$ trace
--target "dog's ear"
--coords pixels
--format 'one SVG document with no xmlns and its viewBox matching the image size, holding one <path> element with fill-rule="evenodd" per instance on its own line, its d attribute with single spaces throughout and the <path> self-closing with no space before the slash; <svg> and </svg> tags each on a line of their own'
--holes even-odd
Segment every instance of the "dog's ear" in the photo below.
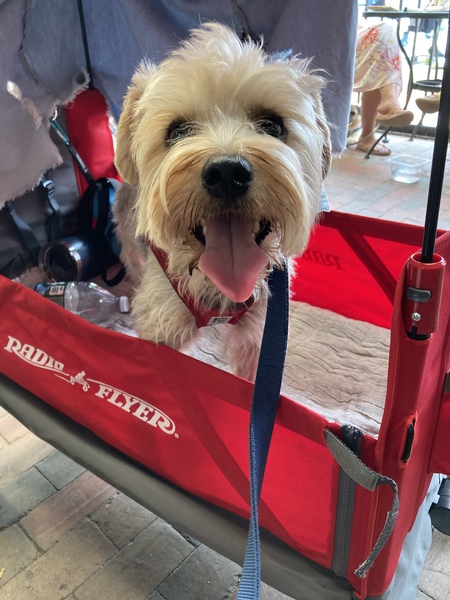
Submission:
<svg viewBox="0 0 450 600">
<path fill-rule="evenodd" d="M 322 179 L 325 179 L 331 167 L 332 157 L 332 150 L 330 132 L 324 110 L 320 91 L 316 91 L 312 93 L 314 99 L 316 110 L 316 119 L 319 127 L 323 134 L 322 159 Z"/>
<path fill-rule="evenodd" d="M 137 109 L 137 104 L 143 93 L 149 78 L 157 67 L 149 63 L 143 63 L 138 69 L 133 76 L 131 85 L 129 86 L 125 97 L 123 109 L 119 121 L 116 140 L 115 165 L 122 179 L 126 182 L 132 184 L 138 184 L 139 180 L 134 158 L 133 156 L 132 141 L 140 119 Z"/>
<path fill-rule="evenodd" d="M 331 167 L 332 152 L 330 132 L 323 106 L 322 97 L 322 90 L 325 84 L 325 79 L 320 75 L 318 71 L 310 68 L 311 64 L 311 59 L 301 59 L 295 56 L 288 60 L 288 64 L 297 73 L 297 83 L 304 92 L 310 94 L 313 100 L 317 124 L 322 134 L 323 139 L 322 144 L 322 179 L 325 179 Z"/>
</svg>

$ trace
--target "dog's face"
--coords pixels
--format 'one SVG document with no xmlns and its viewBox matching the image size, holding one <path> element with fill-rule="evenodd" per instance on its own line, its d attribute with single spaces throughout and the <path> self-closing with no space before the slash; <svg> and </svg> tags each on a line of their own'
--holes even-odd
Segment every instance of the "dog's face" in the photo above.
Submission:
<svg viewBox="0 0 450 600">
<path fill-rule="evenodd" d="M 349 121 L 348 128 L 348 133 L 351 133 L 361 128 L 361 113 L 359 105 L 352 104 L 350 107 Z"/>
<path fill-rule="evenodd" d="M 169 255 L 169 269 L 180 278 L 198 268 L 232 302 L 243 302 L 250 296 L 262 273 L 270 263 L 303 252 L 320 203 L 322 181 L 329 168 L 331 155 L 328 129 L 320 100 L 320 90 L 324 80 L 308 70 L 308 61 L 297 59 L 273 61 L 254 42 L 242 43 L 230 29 L 217 24 L 210 24 L 193 32 L 192 36 L 157 67 L 145 64 L 135 73 L 126 98 L 118 129 L 116 164 L 122 178 L 129 183 L 138 184 L 137 215 L 137 231 Z"/>
</svg>

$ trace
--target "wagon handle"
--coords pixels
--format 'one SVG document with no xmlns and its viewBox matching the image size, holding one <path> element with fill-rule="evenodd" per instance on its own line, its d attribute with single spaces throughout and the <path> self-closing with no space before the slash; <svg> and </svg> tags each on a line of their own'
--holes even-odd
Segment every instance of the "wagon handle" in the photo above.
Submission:
<svg viewBox="0 0 450 600">
<path fill-rule="evenodd" d="M 433 262 L 434 247 L 436 238 L 441 196 L 445 169 L 449 136 L 450 110 L 450 21 L 448 21 L 448 30 L 441 93 L 433 154 L 424 231 L 422 247 L 421 262 L 425 263 L 429 263 Z"/>
<path fill-rule="evenodd" d="M 421 252 L 414 253 L 407 261 L 406 266 L 405 283 L 402 301 L 402 311 L 405 330 L 408 336 L 417 341 L 425 341 L 438 329 L 446 261 L 440 256 L 434 252 L 438 226 L 438 221 L 449 139 L 450 113 L 450 12 L 449 12 L 447 40 L 440 101 L 433 153 L 422 246 Z"/>
</svg>

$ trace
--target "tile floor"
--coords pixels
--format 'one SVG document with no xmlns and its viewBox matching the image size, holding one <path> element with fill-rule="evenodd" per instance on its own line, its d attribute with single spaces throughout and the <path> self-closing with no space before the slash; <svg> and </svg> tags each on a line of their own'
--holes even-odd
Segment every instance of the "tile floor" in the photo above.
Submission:
<svg viewBox="0 0 450 600">
<path fill-rule="evenodd" d="M 182 534 L 37 438 L 0 408 L 0 600 L 7 600 L 142 600 L 234 600 L 240 568 Z M 332 208 L 379 218 L 422 224 L 425 212 L 429 169 L 417 183 L 407 185 L 393 181 L 387 158 L 373 157 L 367 160 L 362 153 L 349 148 L 334 164 L 326 185 Z M 417 599 L 450 600 L 450 539 L 435 531 L 431 550 L 421 577 Z M 408 154 L 432 159 L 433 143 L 428 139 L 417 139 L 412 142 L 405 136 L 389 135 L 389 144 L 393 155 Z M 444 182 L 440 226 L 450 229 L 450 172 Z M 285 596 L 264 585 L 261 600 L 290 600 Z"/>
</svg>

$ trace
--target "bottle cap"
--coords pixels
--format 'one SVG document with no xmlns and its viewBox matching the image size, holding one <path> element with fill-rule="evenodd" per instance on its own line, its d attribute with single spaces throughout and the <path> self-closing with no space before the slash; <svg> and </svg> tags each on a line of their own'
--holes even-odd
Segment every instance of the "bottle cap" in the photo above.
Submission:
<svg viewBox="0 0 450 600">
<path fill-rule="evenodd" d="M 120 296 L 119 299 L 119 311 L 122 313 L 128 313 L 130 309 L 129 302 L 129 298 L 126 296 Z"/>
</svg>

